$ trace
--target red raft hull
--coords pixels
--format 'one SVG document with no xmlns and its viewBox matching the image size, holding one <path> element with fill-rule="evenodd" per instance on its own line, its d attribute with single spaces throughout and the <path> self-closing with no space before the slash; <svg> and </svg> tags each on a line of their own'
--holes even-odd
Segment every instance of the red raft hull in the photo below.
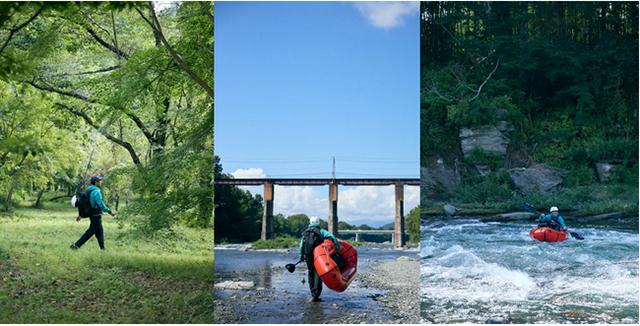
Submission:
<svg viewBox="0 0 640 326">
<path fill-rule="evenodd" d="M 331 257 L 336 251 L 335 246 L 332 240 L 327 240 L 315 248 L 314 253 L 314 266 L 324 284 L 329 288 L 337 292 L 344 292 L 355 277 L 357 273 L 357 251 L 352 245 L 345 241 L 339 240 L 340 249 L 339 253 L 345 261 L 345 266 L 342 271 L 338 267 L 335 261 Z"/>
<path fill-rule="evenodd" d="M 552 229 L 548 227 L 540 227 L 534 229 L 530 231 L 530 237 L 537 240 L 541 241 L 554 242 L 559 242 L 564 241 L 567 237 L 567 232 L 560 232 Z"/>
</svg>

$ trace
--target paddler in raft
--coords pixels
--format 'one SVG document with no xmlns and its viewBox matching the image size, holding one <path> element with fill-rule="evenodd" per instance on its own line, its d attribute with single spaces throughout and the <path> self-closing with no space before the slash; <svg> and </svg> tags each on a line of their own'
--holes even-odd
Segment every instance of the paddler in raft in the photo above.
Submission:
<svg viewBox="0 0 640 326">
<path fill-rule="evenodd" d="M 545 226 L 553 229 L 557 231 L 566 231 L 566 227 L 565 223 L 563 219 L 559 214 L 558 208 L 554 206 L 550 210 L 551 214 L 549 215 L 541 214 L 538 221 L 545 224 L 539 226 Z"/>
<path fill-rule="evenodd" d="M 320 301 L 319 297 L 322 290 L 322 281 L 314 266 L 314 257 L 313 253 L 315 248 L 327 239 L 331 239 L 336 246 L 336 254 L 340 248 L 337 238 L 331 233 L 326 230 L 320 228 L 318 216 L 311 217 L 309 226 L 303 233 L 299 249 L 299 260 L 306 262 L 308 269 L 308 280 L 309 286 L 312 296 L 312 301 Z M 344 268 L 345 263 L 343 258 L 338 254 L 333 255 L 332 257 L 340 269 Z"/>
</svg>

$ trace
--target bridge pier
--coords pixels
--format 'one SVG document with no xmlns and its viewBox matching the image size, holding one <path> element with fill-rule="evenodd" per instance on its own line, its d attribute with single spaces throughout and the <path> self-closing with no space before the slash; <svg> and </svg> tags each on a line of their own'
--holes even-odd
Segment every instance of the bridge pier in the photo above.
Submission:
<svg viewBox="0 0 640 326">
<path fill-rule="evenodd" d="M 392 240 L 396 249 L 405 245 L 405 220 L 403 212 L 404 204 L 404 184 L 396 183 L 395 186 L 396 215 L 395 218 L 395 232 Z"/>
<path fill-rule="evenodd" d="M 262 223 L 261 239 L 264 240 L 274 239 L 273 206 L 274 208 L 274 187 L 273 183 L 269 181 L 265 181 L 264 186 L 264 207 Z"/>
<path fill-rule="evenodd" d="M 360 233 L 356 233 L 355 236 L 355 241 L 358 242 L 360 241 Z"/>
<path fill-rule="evenodd" d="M 328 231 L 334 235 L 334 236 L 339 237 L 338 230 L 338 185 L 334 178 L 329 185 L 329 206 L 328 227 Z"/>
</svg>

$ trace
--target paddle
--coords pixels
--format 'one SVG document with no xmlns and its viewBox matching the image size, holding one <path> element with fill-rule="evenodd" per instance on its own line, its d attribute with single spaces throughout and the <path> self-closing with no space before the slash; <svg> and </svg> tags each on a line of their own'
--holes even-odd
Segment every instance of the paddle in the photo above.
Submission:
<svg viewBox="0 0 640 326">
<path fill-rule="evenodd" d="M 523 205 L 524 209 L 528 211 L 542 215 L 542 213 L 541 213 L 534 208 L 530 203 L 526 202 Z M 584 240 L 584 237 L 579 234 L 575 232 L 572 232 L 568 230 L 566 230 L 570 235 L 578 240 Z"/>
<path fill-rule="evenodd" d="M 295 270 L 295 266 L 300 263 L 304 261 L 301 260 L 299 261 L 294 264 L 288 264 L 285 266 L 287 270 L 291 273 L 293 273 Z"/>
</svg>

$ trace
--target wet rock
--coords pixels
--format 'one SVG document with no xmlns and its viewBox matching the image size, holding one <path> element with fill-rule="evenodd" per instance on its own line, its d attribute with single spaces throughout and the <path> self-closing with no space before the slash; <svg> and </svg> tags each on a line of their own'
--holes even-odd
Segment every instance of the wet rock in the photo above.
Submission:
<svg viewBox="0 0 640 326">
<path fill-rule="evenodd" d="M 621 221 L 633 219 L 637 220 L 637 217 L 635 218 L 624 212 L 615 212 L 611 213 L 601 214 L 598 215 L 582 217 L 580 220 L 583 221 L 605 221 L 616 220 Z"/>
<path fill-rule="evenodd" d="M 490 217 L 486 217 L 482 219 L 482 222 L 499 222 L 522 221 L 531 221 L 537 219 L 538 215 L 533 213 L 527 212 L 515 212 L 511 213 L 503 213 L 495 215 Z"/>
<path fill-rule="evenodd" d="M 499 318 L 489 319 L 485 321 L 485 324 L 511 324 L 512 322 L 512 320 L 510 316 L 506 316 L 506 317 Z"/>
<path fill-rule="evenodd" d="M 619 165 L 617 165 L 601 162 L 600 162 L 595 163 L 598 178 L 601 182 L 606 180 L 610 178 L 613 174 L 614 169 Z"/>
<path fill-rule="evenodd" d="M 255 284 L 254 283 L 253 281 L 226 281 L 224 282 L 213 285 L 216 290 L 243 290 L 253 288 Z"/>
<path fill-rule="evenodd" d="M 563 176 L 567 175 L 568 171 L 555 168 L 545 165 L 539 164 L 526 168 L 517 168 L 509 170 L 512 183 L 524 193 L 537 193 L 548 194 L 557 191 L 559 186 L 563 183 Z"/>
<path fill-rule="evenodd" d="M 411 258 L 407 256 L 401 256 L 396 259 L 396 261 L 419 261 L 419 259 Z"/>
<path fill-rule="evenodd" d="M 444 210 L 444 211 L 447 216 L 454 216 L 458 209 L 452 205 L 448 204 L 443 206 Z"/>
</svg>

